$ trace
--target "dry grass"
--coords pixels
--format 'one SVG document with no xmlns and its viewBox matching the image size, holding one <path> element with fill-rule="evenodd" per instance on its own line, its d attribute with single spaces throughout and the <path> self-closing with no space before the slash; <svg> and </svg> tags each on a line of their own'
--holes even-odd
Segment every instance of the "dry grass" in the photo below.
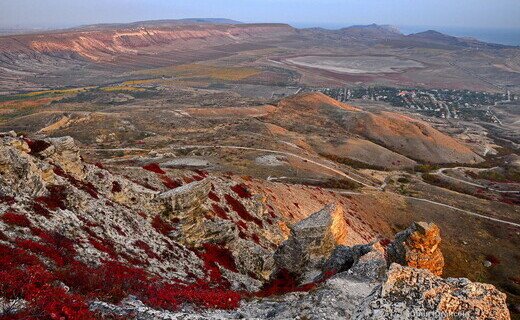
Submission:
<svg viewBox="0 0 520 320">
<path fill-rule="evenodd" d="M 143 71 L 139 72 L 139 74 L 145 74 L 155 76 L 166 76 L 184 78 L 207 78 L 226 81 L 236 81 L 245 79 L 259 74 L 262 71 L 257 69 L 248 67 L 224 67 L 195 64 L 189 64 L 187 65 L 175 66 Z"/>
<path fill-rule="evenodd" d="M 144 89 L 130 86 L 120 85 L 122 86 L 118 86 L 104 87 L 99 89 L 106 92 L 128 91 L 135 92 L 137 92 L 135 91 L 141 92 L 146 90 Z"/>
</svg>

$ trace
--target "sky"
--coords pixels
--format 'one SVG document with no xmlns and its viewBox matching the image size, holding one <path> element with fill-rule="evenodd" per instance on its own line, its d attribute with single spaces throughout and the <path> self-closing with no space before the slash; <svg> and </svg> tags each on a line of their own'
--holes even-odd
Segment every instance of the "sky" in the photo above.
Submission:
<svg viewBox="0 0 520 320">
<path fill-rule="evenodd" d="M 318 26 L 336 28 L 357 24 L 389 24 L 399 26 L 436 26 L 473 28 L 520 29 L 520 0 L 129 0 L 128 0 L 0 0 L 0 28 L 57 28 L 99 23 L 122 22 L 162 19 L 193 18 L 227 18 L 247 22 L 285 22 L 297 27 L 305 27 Z"/>
</svg>

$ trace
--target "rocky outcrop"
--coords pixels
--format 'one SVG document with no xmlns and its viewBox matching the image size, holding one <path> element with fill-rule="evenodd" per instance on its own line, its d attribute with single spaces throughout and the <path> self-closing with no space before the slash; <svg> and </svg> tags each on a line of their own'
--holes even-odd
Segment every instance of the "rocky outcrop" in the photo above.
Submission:
<svg viewBox="0 0 520 320">
<path fill-rule="evenodd" d="M 409 228 L 397 234 L 394 241 L 388 246 L 387 251 L 388 259 L 389 263 L 395 263 L 416 268 L 429 270 L 434 274 L 439 276 L 443 274 L 444 260 L 440 247 L 441 238 L 440 235 L 440 229 L 434 224 L 429 224 L 425 222 L 416 222 Z"/>
<path fill-rule="evenodd" d="M 2 276 L 10 276 L 9 289 L 17 288 L 17 280 L 27 269 L 26 263 L 38 263 L 38 269 L 46 274 L 44 287 L 63 294 L 77 295 L 83 301 L 80 307 L 100 311 L 110 318 L 116 313 L 124 317 L 143 319 L 197 319 L 256 318 L 289 319 L 300 317 L 311 319 L 421 319 L 438 314 L 453 318 L 462 313 L 473 319 L 508 319 L 505 296 L 489 285 L 473 283 L 465 279 L 441 279 L 431 273 L 441 274 L 443 262 L 439 247 L 440 233 L 436 225 L 418 222 L 399 234 L 386 250 L 378 243 L 345 246 L 357 232 L 346 224 L 342 207 L 336 204 L 329 205 L 291 227 L 289 239 L 280 226 L 293 222 L 276 213 L 278 209 L 247 185 L 228 178 L 199 173 L 193 179 L 198 181 L 167 191 L 155 187 L 171 178 L 163 170 L 150 171 L 136 166 L 134 179 L 115 174 L 102 166 L 84 163 L 73 140 L 66 138 L 35 141 L 9 134 L 0 135 L 0 244 Z M 34 308 L 39 301 L 20 301 L 21 308 Z M 211 306 L 236 309 L 231 311 L 200 310 Z M 0 317 L 5 302 L 1 295 L 6 287 L 2 282 L 0 293 Z M 120 281 L 116 298 L 112 297 L 115 280 Z M 297 276 L 289 279 L 280 277 L 288 274 L 281 269 Z M 124 302 L 118 305 L 107 303 L 113 299 Z M 61 303 L 61 295 L 52 303 Z M 61 291 L 65 285 L 69 292 Z M 410 312 L 420 315 L 413 318 Z"/>
<path fill-rule="evenodd" d="M 107 310 L 125 315 L 137 314 L 139 319 L 261 319 L 293 319 L 334 320 L 338 319 L 377 320 L 397 319 L 402 320 L 437 319 L 465 319 L 486 320 L 490 319 L 505 320 L 510 319 L 505 295 L 490 285 L 472 282 L 466 279 L 443 279 L 434 275 L 428 271 L 392 264 L 385 278 L 377 282 L 370 282 L 351 271 L 340 273 L 325 282 L 315 290 L 308 292 L 294 292 L 276 298 L 254 299 L 243 303 L 236 311 L 200 311 L 187 309 L 172 313 L 164 311 L 154 310 L 137 301 L 129 301 L 120 306 L 116 306 L 105 303 L 95 302 L 92 306 L 98 310 Z"/>
<path fill-rule="evenodd" d="M 287 270 L 293 273 L 301 274 L 305 270 L 310 267 L 309 263 L 315 264 L 319 260 L 330 255 L 336 246 L 345 243 L 347 236 L 347 225 L 344 216 L 343 210 L 335 204 L 331 204 L 298 223 L 291 228 L 291 234 L 288 240 L 283 243 L 277 250 L 275 254 L 275 260 L 278 268 Z"/>
<path fill-rule="evenodd" d="M 467 279 L 457 279 L 451 278 L 443 279 L 433 275 L 426 270 L 404 267 L 393 263 L 390 268 L 385 282 L 369 297 L 360 305 L 352 318 L 357 319 L 488 319 L 505 320 L 510 318 L 506 303 L 506 295 L 497 290 L 494 286 L 480 283 L 473 283 Z"/>
<path fill-rule="evenodd" d="M 208 198 L 208 194 L 211 189 L 211 181 L 207 178 L 201 181 L 196 181 L 160 194 L 159 197 L 167 201 L 173 213 L 182 213 L 188 215 L 193 211 L 200 207 Z"/>
</svg>

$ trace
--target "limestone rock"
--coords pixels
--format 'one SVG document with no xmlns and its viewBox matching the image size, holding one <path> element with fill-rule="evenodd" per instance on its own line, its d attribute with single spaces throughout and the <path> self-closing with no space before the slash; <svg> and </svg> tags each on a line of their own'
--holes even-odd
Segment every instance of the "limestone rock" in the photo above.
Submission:
<svg viewBox="0 0 520 320">
<path fill-rule="evenodd" d="M 394 262 L 403 265 L 417 268 L 430 270 L 434 274 L 439 276 L 443 274 L 444 260 L 440 247 L 441 238 L 440 235 L 440 230 L 437 225 L 423 222 L 415 222 L 412 226 L 396 235 L 394 241 L 387 247 L 388 260 L 389 264 Z"/>
<path fill-rule="evenodd" d="M 434 275 L 428 271 L 400 266 L 396 264 L 392 264 L 389 270 L 387 279 L 358 309 L 352 319 L 490 319 L 505 320 L 510 318 L 506 303 L 506 295 L 500 292 L 493 286 L 488 284 L 474 283 L 464 278 L 458 279 L 451 278 L 443 279 Z"/>
<path fill-rule="evenodd" d="M 298 223 L 291 229 L 294 237 L 301 240 L 303 246 L 311 255 L 322 256 L 328 256 L 336 246 L 346 243 L 347 233 L 347 225 L 344 217 L 344 213 L 341 207 L 335 204 L 331 204 Z"/>
<path fill-rule="evenodd" d="M 276 264 L 280 269 L 284 269 L 295 274 L 302 274 L 310 267 L 309 263 L 314 264 L 319 260 L 330 255 L 336 246 L 345 243 L 347 235 L 347 226 L 344 217 L 343 211 L 339 206 L 332 204 L 315 213 L 293 226 L 289 239 L 282 243 L 274 254 Z"/>
<path fill-rule="evenodd" d="M 207 178 L 201 181 L 196 181 L 175 189 L 163 193 L 159 195 L 160 198 L 166 200 L 169 204 L 173 212 L 182 212 L 187 214 L 200 207 L 207 199 L 208 195 L 211 190 L 211 180 Z"/>
</svg>

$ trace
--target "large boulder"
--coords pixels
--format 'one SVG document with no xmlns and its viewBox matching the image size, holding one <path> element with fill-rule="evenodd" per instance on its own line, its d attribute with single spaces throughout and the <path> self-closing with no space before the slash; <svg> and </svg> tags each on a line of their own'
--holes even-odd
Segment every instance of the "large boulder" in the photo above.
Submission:
<svg viewBox="0 0 520 320">
<path fill-rule="evenodd" d="M 438 226 L 432 223 L 420 222 L 414 222 L 412 226 L 396 235 L 394 241 L 388 245 L 387 249 L 388 263 L 397 263 L 406 266 L 422 269 L 426 269 L 438 276 L 442 275 L 444 264 L 444 259 L 440 247 L 441 238 Z"/>
<path fill-rule="evenodd" d="M 340 206 L 333 204 L 327 206 L 298 223 L 291 228 L 291 234 L 288 240 L 282 243 L 276 251 L 274 256 L 276 264 L 279 269 L 284 269 L 295 274 L 302 274 L 309 268 L 330 255 L 336 246 L 345 244 L 347 236 L 347 225 L 344 217 L 344 213 Z"/>
</svg>

